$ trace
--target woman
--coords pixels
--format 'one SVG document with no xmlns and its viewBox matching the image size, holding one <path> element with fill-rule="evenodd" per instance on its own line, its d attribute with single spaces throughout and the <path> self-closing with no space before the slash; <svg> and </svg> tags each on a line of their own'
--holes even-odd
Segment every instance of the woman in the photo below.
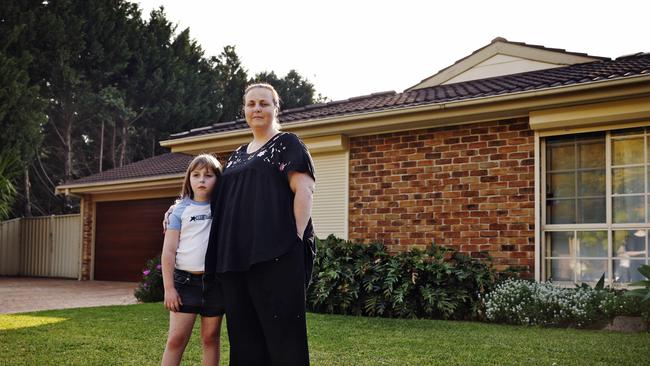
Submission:
<svg viewBox="0 0 650 366">
<path fill-rule="evenodd" d="M 314 252 L 314 232 L 310 217 L 315 183 L 313 163 L 306 147 L 295 134 L 280 132 L 278 123 L 279 97 L 274 88 L 267 84 L 253 84 L 246 89 L 244 97 L 245 118 L 253 134 L 252 141 L 236 149 L 227 161 L 213 201 L 213 219 L 206 257 L 205 270 L 217 274 L 222 284 L 227 317 L 231 365 L 308 365 L 309 361 L 305 315 L 305 298 L 306 284 L 310 275 Z"/>
</svg>

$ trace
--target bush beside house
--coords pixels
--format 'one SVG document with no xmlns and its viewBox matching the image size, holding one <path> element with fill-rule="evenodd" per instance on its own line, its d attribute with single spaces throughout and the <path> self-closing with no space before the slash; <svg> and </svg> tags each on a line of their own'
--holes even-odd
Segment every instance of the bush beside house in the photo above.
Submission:
<svg viewBox="0 0 650 366">
<path fill-rule="evenodd" d="M 315 261 L 312 282 L 307 294 L 307 306 L 309 311 L 320 313 L 401 318 L 419 318 L 485 321 L 519 325 L 589 328 L 600 328 L 618 316 L 642 317 L 645 322 L 650 321 L 650 302 L 645 298 L 648 290 L 644 288 L 633 291 L 618 290 L 604 287 L 602 283 L 593 288 L 585 284 L 570 288 L 562 288 L 550 282 L 542 283 L 516 278 L 512 272 L 496 273 L 489 258 L 481 259 L 472 258 L 455 250 L 432 245 L 425 251 L 417 249 L 392 255 L 383 244 L 375 242 L 369 245 L 343 240 L 331 235 L 324 240 L 317 240 L 318 254 Z M 164 298 L 160 257 L 156 257 L 146 263 L 142 279 L 135 291 L 136 298 L 142 302 L 159 302 Z M 645 265 L 640 270 L 648 271 L 650 266 Z M 641 281 L 641 285 L 650 284 L 650 281 Z"/>
</svg>

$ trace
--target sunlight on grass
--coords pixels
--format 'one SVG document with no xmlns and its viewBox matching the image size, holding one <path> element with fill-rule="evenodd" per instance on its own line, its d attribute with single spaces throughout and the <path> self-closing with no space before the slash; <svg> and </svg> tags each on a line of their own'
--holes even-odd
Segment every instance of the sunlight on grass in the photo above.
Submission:
<svg viewBox="0 0 650 366">
<path fill-rule="evenodd" d="M 67 320 L 70 318 L 48 317 L 40 316 L 18 315 L 7 314 L 5 315 L 0 315 L 0 330 L 8 330 L 32 327 L 34 327 L 62 322 Z"/>
</svg>

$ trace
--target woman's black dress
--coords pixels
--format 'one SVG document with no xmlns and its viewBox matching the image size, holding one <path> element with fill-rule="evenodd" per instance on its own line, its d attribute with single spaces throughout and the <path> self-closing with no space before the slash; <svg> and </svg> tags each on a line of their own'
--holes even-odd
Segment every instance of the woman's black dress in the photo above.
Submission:
<svg viewBox="0 0 650 366">
<path fill-rule="evenodd" d="M 315 251 L 313 226 L 310 219 L 301 241 L 297 234 L 293 207 L 294 195 L 289 185 L 288 175 L 291 171 L 306 173 L 314 177 L 313 162 L 306 147 L 296 135 L 282 132 L 277 134 L 256 151 L 248 154 L 246 145 L 240 146 L 228 159 L 213 198 L 213 218 L 205 266 L 206 273 L 216 273 L 221 280 L 225 298 L 227 322 L 231 348 L 231 365 L 259 364 L 272 365 L 305 365 L 309 363 L 305 317 L 305 298 L 306 286 L 311 276 Z"/>
</svg>

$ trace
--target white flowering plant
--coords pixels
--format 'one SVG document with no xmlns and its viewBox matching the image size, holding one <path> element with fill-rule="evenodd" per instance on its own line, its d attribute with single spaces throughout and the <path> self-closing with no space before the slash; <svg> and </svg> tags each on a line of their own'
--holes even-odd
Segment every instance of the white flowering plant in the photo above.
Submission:
<svg viewBox="0 0 650 366">
<path fill-rule="evenodd" d="M 602 310 L 601 303 L 609 296 L 615 296 L 607 290 L 587 287 L 567 288 L 558 287 L 550 282 L 542 283 L 518 279 L 508 279 L 496 286 L 494 290 L 487 294 L 485 299 L 486 317 L 488 321 L 524 325 L 587 327 L 606 320 L 606 315 Z"/>
</svg>

